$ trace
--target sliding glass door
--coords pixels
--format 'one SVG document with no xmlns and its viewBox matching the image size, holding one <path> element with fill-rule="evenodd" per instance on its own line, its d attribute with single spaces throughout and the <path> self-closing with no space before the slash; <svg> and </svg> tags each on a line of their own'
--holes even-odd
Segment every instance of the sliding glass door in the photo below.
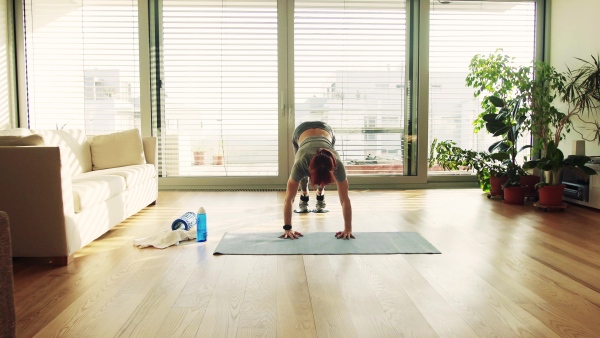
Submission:
<svg viewBox="0 0 600 338">
<path fill-rule="evenodd" d="M 161 115 L 161 135 L 164 160 L 163 177 L 247 177 L 258 176 L 282 179 L 286 174 L 292 149 L 288 139 L 296 125 L 307 120 L 324 120 L 334 127 L 337 139 L 336 149 L 341 153 L 350 175 L 403 175 L 406 113 L 406 6 L 404 1 L 383 0 L 367 2 L 340 1 L 324 2 L 302 0 L 277 4 L 277 0 L 242 0 L 202 1 L 162 0 L 162 53 L 164 109 Z M 289 86 L 281 87 L 289 79 L 294 79 Z"/>
<path fill-rule="evenodd" d="M 405 100 L 406 88 L 406 4 L 402 1 L 377 0 L 373 1 L 328 1 L 296 0 L 295 4 L 294 21 L 294 67 L 295 119 L 296 125 L 307 120 L 322 120 L 330 124 L 336 132 L 336 148 L 342 157 L 350 175 L 404 175 L 406 123 L 407 115 Z"/>
<path fill-rule="evenodd" d="M 162 139 L 165 162 L 164 177 L 187 176 L 273 176 L 279 175 L 278 108 L 278 45 L 277 0 L 196 1 L 174 0 L 163 0 L 162 13 L 163 27 L 164 107 L 162 131 Z"/>
<path fill-rule="evenodd" d="M 540 54 L 536 49 L 536 31 L 539 24 L 537 2 L 507 1 L 459 1 L 445 2 L 431 1 L 430 6 L 429 79 L 429 146 L 435 138 L 439 141 L 452 140 L 461 148 L 485 152 L 495 140 L 492 135 L 483 130 L 478 133 L 474 132 L 473 122 L 481 112 L 481 101 L 484 97 L 474 97 L 475 90 L 467 86 L 465 81 L 468 74 L 470 61 L 477 53 L 486 57 L 501 48 L 500 54 L 514 57 L 514 66 L 531 66 L 534 59 Z M 429 174 L 443 174 L 440 167 L 434 167 Z"/>
</svg>

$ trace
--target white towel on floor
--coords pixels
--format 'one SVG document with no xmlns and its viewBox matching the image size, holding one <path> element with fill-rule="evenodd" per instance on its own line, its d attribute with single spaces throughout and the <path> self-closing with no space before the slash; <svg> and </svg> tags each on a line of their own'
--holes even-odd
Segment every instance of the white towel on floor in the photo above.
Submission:
<svg viewBox="0 0 600 338">
<path fill-rule="evenodd" d="M 164 230 L 150 236 L 133 240 L 133 244 L 140 248 L 144 248 L 152 246 L 161 249 L 174 245 L 179 245 L 179 242 L 192 239 L 196 239 L 196 229 L 191 230 L 187 231 L 185 230 L 180 229 L 176 230 Z"/>
</svg>

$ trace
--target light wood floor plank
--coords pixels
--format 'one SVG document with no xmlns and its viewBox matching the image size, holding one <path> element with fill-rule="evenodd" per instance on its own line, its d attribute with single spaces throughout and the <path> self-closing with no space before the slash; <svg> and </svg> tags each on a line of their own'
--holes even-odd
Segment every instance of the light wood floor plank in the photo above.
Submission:
<svg viewBox="0 0 600 338">
<path fill-rule="evenodd" d="M 192 270 L 192 272 L 184 287 L 179 294 L 173 306 L 165 318 L 161 327 L 157 332 L 156 337 L 195 337 L 215 288 L 224 263 L 226 259 L 224 256 L 212 258 L 203 254 L 204 259 L 198 262 Z M 204 249 L 204 245 L 200 248 Z"/>
<path fill-rule="evenodd" d="M 304 263 L 311 299 L 316 329 L 318 337 L 358 337 L 357 332 L 354 326 L 351 315 L 347 307 L 342 293 L 338 284 L 328 256 L 307 256 L 304 256 Z"/>
<path fill-rule="evenodd" d="M 255 256 L 249 275 L 242 305 L 236 337 L 276 337 L 277 329 L 277 320 L 276 316 L 277 308 L 277 256 Z"/>
<path fill-rule="evenodd" d="M 249 273 L 253 259 L 253 256 L 227 256 L 218 258 L 226 259 L 212 296 L 195 337 L 236 337 L 238 326 Z"/>
<path fill-rule="evenodd" d="M 178 248 L 179 254 L 163 273 L 159 274 L 159 278 L 149 290 L 128 288 L 132 294 L 141 294 L 145 297 L 136 307 L 134 312 L 130 315 L 127 321 L 121 328 L 118 333 L 119 336 L 134 337 L 149 337 L 153 335 L 161 329 L 164 319 L 170 310 L 174 305 L 178 296 L 187 282 L 198 263 L 192 246 L 186 246 Z"/>
<path fill-rule="evenodd" d="M 426 280 L 411 266 L 401 257 L 389 256 L 357 256 L 357 260 L 370 282 L 372 287 L 383 307 L 386 314 L 399 336 L 410 337 L 476 337 L 475 333 L 465 322 Z"/>
<path fill-rule="evenodd" d="M 342 256 L 329 256 L 331 266 L 333 268 L 339 289 L 345 300 L 346 307 L 349 311 L 355 329 L 359 337 L 392 337 L 401 333 L 395 331 L 386 314 L 369 283 L 367 277 L 357 264 L 353 256 L 340 255 Z"/>
<path fill-rule="evenodd" d="M 280 337 L 302 337 L 311 338 L 317 336 L 314 321 L 314 316 L 304 266 L 303 256 L 289 256 L 278 256 L 277 267 L 278 265 L 277 286 L 277 335 Z"/>
</svg>

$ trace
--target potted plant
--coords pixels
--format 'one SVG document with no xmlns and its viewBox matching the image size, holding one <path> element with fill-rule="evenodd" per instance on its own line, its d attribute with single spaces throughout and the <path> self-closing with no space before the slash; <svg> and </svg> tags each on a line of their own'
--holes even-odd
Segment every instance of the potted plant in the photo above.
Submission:
<svg viewBox="0 0 600 338">
<path fill-rule="evenodd" d="M 455 142 L 450 140 L 438 142 L 435 138 L 431 146 L 428 160 L 429 168 L 433 168 L 438 166 L 445 170 L 471 170 L 475 172 L 479 185 L 483 191 L 489 193 L 488 197 L 502 194 L 502 189 L 498 183 L 498 178 L 502 176 L 506 170 L 500 161 L 493 159 L 489 153 L 485 152 L 479 152 L 458 147 Z"/>
<path fill-rule="evenodd" d="M 568 69 L 565 74 L 566 80 L 564 87 L 559 89 L 561 96 L 561 101 L 567 104 L 567 110 L 563 118 L 554 126 L 556 127 L 554 142 L 557 147 L 562 135 L 562 130 L 570 126 L 572 130 L 579 134 L 583 140 L 600 142 L 600 124 L 592 115 L 596 117 L 600 108 L 600 57 L 591 56 L 592 62 L 578 58 L 583 64 L 578 68 L 574 70 Z M 577 118 L 581 122 L 581 126 L 570 123 L 573 118 Z"/>
<path fill-rule="evenodd" d="M 572 168 L 585 175 L 596 175 L 596 171 L 584 165 L 590 161 L 589 157 L 581 155 L 571 155 L 565 158 L 563 153 L 554 143 L 554 141 L 550 141 L 547 146 L 546 153 L 542 158 L 529 161 L 524 164 L 524 168 L 537 168 L 546 172 L 546 179 L 544 183 L 538 183 L 539 197 L 539 204 L 547 206 L 559 205 L 562 204 L 562 199 L 565 186 L 561 181 L 561 172 L 566 168 Z"/>
<path fill-rule="evenodd" d="M 600 104 L 600 58 L 592 57 L 592 62 L 576 58 L 584 63 L 580 67 L 574 70 L 569 69 L 563 74 L 558 73 L 553 67 L 546 63 L 540 62 L 536 64 L 535 73 L 535 78 L 532 83 L 532 90 L 530 95 L 531 107 L 532 132 L 536 139 L 535 149 L 540 151 L 541 157 L 545 155 L 546 149 L 550 141 L 557 147 L 571 130 L 575 131 L 586 141 L 600 140 L 600 124 L 596 121 L 587 119 L 592 115 L 597 114 Z M 557 96 L 566 106 L 566 113 L 562 112 L 553 105 Z M 588 136 L 581 131 L 582 126 L 576 126 L 573 122 L 574 118 L 580 120 L 584 128 L 588 130 Z"/>
<path fill-rule="evenodd" d="M 200 139 L 197 139 L 191 142 L 191 149 L 193 154 L 194 162 L 193 160 L 193 165 L 203 165 L 205 164 L 205 160 L 206 146 L 204 140 Z"/>
<path fill-rule="evenodd" d="M 531 131 L 534 138 L 533 150 L 541 156 L 545 156 L 548 145 L 550 141 L 554 141 L 554 145 L 558 146 L 560 140 L 564 139 L 572 124 L 571 119 L 567 118 L 565 114 L 558 110 L 553 104 L 558 95 L 564 91 L 566 79 L 564 75 L 557 72 L 556 69 L 546 62 L 537 62 L 535 65 L 535 77 L 532 82 L 532 89 L 529 98 L 531 102 Z"/>
<path fill-rule="evenodd" d="M 469 66 L 470 72 L 466 79 L 466 85 L 475 88 L 474 97 L 485 96 L 481 102 L 482 112 L 473 123 L 475 127 L 475 133 L 484 128 L 487 122 L 482 118 L 487 115 L 495 114 L 499 108 L 489 99 L 493 97 L 498 98 L 505 102 L 520 101 L 519 108 L 514 117 L 528 116 L 530 111 L 531 95 L 533 87 L 532 78 L 532 66 L 515 65 L 513 57 L 501 54 L 502 50 L 498 49 L 493 53 L 486 56 L 477 54 L 473 57 Z M 539 176 L 522 171 L 520 167 L 516 167 L 521 185 L 525 187 L 525 197 L 537 197 L 537 191 L 533 186 L 541 180 Z M 531 119 L 527 118 L 520 122 L 521 132 L 529 131 Z M 502 184 L 506 183 L 507 176 L 504 174 Z M 496 182 L 496 177 L 491 180 Z"/>
<path fill-rule="evenodd" d="M 216 152 L 213 155 L 213 164 L 216 165 L 223 165 L 224 151 L 225 147 L 224 146 L 224 141 L 219 139 Z"/>
<path fill-rule="evenodd" d="M 526 120 L 528 116 L 521 114 L 520 109 L 521 99 L 516 99 L 507 104 L 500 98 L 492 96 L 487 99 L 498 109 L 498 113 L 489 113 L 481 117 L 485 121 L 486 130 L 496 136 L 502 136 L 501 140 L 493 143 L 488 150 L 491 154 L 492 159 L 501 160 L 506 167 L 505 175 L 507 179 L 503 186 L 504 190 L 504 202 L 510 204 L 523 204 L 525 199 L 526 190 L 524 190 L 521 182 L 521 178 L 525 173 L 523 169 L 517 162 L 517 155 L 522 151 L 532 147 L 528 144 L 520 147 L 518 142 Z"/>
</svg>

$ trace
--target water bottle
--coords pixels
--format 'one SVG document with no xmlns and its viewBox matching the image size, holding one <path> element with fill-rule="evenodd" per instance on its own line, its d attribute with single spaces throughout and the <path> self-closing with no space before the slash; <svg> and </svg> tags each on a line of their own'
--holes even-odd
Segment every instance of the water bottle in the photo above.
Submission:
<svg viewBox="0 0 600 338">
<path fill-rule="evenodd" d="M 197 215 L 197 242 L 205 242 L 207 238 L 207 221 L 205 209 L 201 206 L 198 210 Z"/>
</svg>

